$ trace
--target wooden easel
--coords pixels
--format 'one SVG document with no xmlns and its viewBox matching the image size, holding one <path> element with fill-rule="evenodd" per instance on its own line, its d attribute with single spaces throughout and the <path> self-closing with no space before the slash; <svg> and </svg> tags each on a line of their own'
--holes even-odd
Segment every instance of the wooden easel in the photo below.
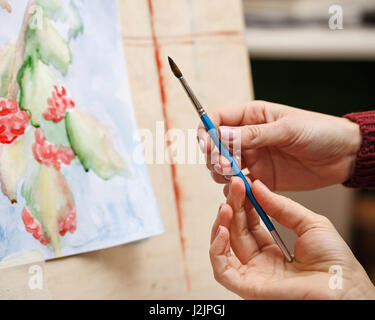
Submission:
<svg viewBox="0 0 375 320">
<path fill-rule="evenodd" d="M 165 129 L 178 128 L 185 130 L 196 128 L 198 119 L 183 91 L 171 73 L 167 64 L 168 54 L 176 59 L 207 109 L 248 101 L 252 96 L 247 49 L 245 45 L 241 0 L 118 0 L 126 58 L 133 102 L 139 127 L 155 131 L 155 121 L 164 120 Z M 47 262 L 45 267 L 49 290 L 52 298 L 65 299 L 179 299 L 186 298 L 211 299 L 234 298 L 235 296 L 217 284 L 213 277 L 208 255 L 210 229 L 219 205 L 224 200 L 221 188 L 212 181 L 204 165 L 178 164 L 155 164 L 148 167 L 165 229 L 165 234 L 141 242 Z"/>
</svg>

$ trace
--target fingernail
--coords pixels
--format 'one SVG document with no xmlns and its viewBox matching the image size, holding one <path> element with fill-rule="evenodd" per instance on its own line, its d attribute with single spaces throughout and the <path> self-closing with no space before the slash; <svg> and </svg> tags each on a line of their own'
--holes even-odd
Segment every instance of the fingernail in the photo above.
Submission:
<svg viewBox="0 0 375 320">
<path fill-rule="evenodd" d="M 231 162 L 227 159 L 224 157 L 220 157 L 219 160 L 220 162 L 219 163 L 224 167 L 231 167 Z"/>
<path fill-rule="evenodd" d="M 214 170 L 219 174 L 221 175 L 222 173 L 222 168 L 220 164 L 215 164 L 214 166 Z"/>
<path fill-rule="evenodd" d="M 228 127 L 221 127 L 219 128 L 220 130 L 221 138 L 228 141 L 231 141 L 235 139 L 235 130 L 232 129 Z"/>
<path fill-rule="evenodd" d="M 202 153 L 205 154 L 205 143 L 202 138 L 201 140 L 200 138 L 199 142 L 199 146 Z"/>
<path fill-rule="evenodd" d="M 232 176 L 226 175 L 224 175 L 224 177 L 226 180 L 230 181 Z"/>
<path fill-rule="evenodd" d="M 221 230 L 221 226 L 219 225 L 216 232 L 215 237 L 216 238 L 220 232 Z"/>
</svg>

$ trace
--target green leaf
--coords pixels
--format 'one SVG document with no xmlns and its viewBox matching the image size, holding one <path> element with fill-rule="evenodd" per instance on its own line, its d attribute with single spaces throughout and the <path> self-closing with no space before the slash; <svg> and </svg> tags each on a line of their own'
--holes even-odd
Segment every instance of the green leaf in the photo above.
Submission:
<svg viewBox="0 0 375 320">
<path fill-rule="evenodd" d="M 77 36 L 81 33 L 82 35 L 84 31 L 84 27 L 81 15 L 80 15 L 77 7 L 73 1 L 71 0 L 69 4 L 68 10 L 67 17 L 69 28 L 68 34 L 69 38 L 69 42 L 73 37 L 73 39 L 77 38 Z"/>
<path fill-rule="evenodd" d="M 77 108 L 75 108 L 66 113 L 66 124 L 68 137 L 72 148 L 86 171 L 92 170 L 100 177 L 105 180 L 107 180 L 117 175 L 123 175 L 127 168 L 126 162 L 116 150 L 114 145 L 107 132 L 106 128 L 101 125 L 88 114 Z"/>
<path fill-rule="evenodd" d="M 58 80 L 50 68 L 37 58 L 28 57 L 18 74 L 18 82 L 20 89 L 20 98 L 19 105 L 21 109 L 29 111 L 31 118 L 31 124 L 36 127 L 39 127 L 44 113 L 49 108 L 48 100 L 52 95 L 55 85 L 58 85 Z"/>
<path fill-rule="evenodd" d="M 41 24 L 30 25 L 26 33 L 25 38 L 26 47 L 25 54 L 27 56 L 39 57 L 45 64 L 49 65 L 51 64 L 65 76 L 72 61 L 72 56 L 70 48 L 68 44 L 53 26 L 49 20 L 44 18 Z"/>
<path fill-rule="evenodd" d="M 74 39 L 81 33 L 83 33 L 84 29 L 82 18 L 76 5 L 73 0 L 70 1 L 68 7 L 64 7 L 64 5 L 61 0 L 38 0 L 37 4 L 43 9 L 43 15 L 48 18 L 56 22 L 60 20 L 68 25 L 68 36 L 69 42 L 72 38 Z"/>
<path fill-rule="evenodd" d="M 72 193 L 67 182 L 62 173 L 54 168 L 45 166 L 33 161 L 31 170 L 29 170 L 22 187 L 22 195 L 25 199 L 27 208 L 29 209 L 33 217 L 37 219 L 41 224 L 44 232 L 50 240 L 50 245 L 54 248 L 56 255 L 60 255 L 60 251 L 61 247 L 59 231 L 59 222 L 65 219 L 70 212 L 75 209 L 73 194 Z"/>
<path fill-rule="evenodd" d="M 43 15 L 48 18 L 55 21 L 62 20 L 63 22 L 66 18 L 64 6 L 61 0 L 37 0 L 37 4 L 43 9 Z"/>
</svg>

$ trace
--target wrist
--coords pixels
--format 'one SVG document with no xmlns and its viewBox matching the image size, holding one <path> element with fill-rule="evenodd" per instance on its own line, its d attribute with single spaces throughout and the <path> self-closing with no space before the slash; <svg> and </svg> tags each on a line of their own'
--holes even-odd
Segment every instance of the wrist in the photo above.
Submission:
<svg viewBox="0 0 375 320">
<path fill-rule="evenodd" d="M 348 139 L 348 147 L 347 145 L 349 163 L 347 175 L 345 181 L 349 180 L 353 175 L 355 170 L 355 165 L 358 152 L 360 149 L 362 141 L 362 135 L 360 127 L 358 124 L 348 119 L 344 119 L 346 120 Z"/>
</svg>

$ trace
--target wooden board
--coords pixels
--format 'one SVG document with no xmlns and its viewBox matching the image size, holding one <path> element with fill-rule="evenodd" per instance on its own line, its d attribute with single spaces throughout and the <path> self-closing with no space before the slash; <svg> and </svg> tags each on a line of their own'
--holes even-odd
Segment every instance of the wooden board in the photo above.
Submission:
<svg viewBox="0 0 375 320">
<path fill-rule="evenodd" d="M 51 299 L 50 293 L 49 293 L 45 279 L 45 272 L 44 268 L 45 264 L 42 253 L 38 250 L 33 251 L 29 251 L 25 253 L 13 255 L 6 258 L 0 262 L 0 300 L 20 300 Z"/>
<path fill-rule="evenodd" d="M 248 57 L 244 39 L 244 26 L 241 0 L 118 0 L 123 33 L 124 47 L 134 107 L 139 127 L 156 131 L 156 121 L 164 121 L 164 129 L 180 128 L 184 130 L 186 146 L 189 138 L 195 140 L 195 134 L 188 136 L 188 130 L 196 128 L 199 119 L 179 84 L 170 72 L 166 56 L 171 55 L 178 63 L 208 110 L 231 104 L 243 103 L 253 97 L 249 73 Z M 165 228 L 165 234 L 141 242 L 47 262 L 45 266 L 49 289 L 53 298 L 64 299 L 91 299 L 95 298 L 128 299 L 178 299 L 185 298 L 208 299 L 235 298 L 235 296 L 218 285 L 213 278 L 208 255 L 210 229 L 219 205 L 224 199 L 221 188 L 211 180 L 204 164 L 179 164 L 173 165 L 165 164 L 150 164 L 148 168 Z"/>
</svg>

